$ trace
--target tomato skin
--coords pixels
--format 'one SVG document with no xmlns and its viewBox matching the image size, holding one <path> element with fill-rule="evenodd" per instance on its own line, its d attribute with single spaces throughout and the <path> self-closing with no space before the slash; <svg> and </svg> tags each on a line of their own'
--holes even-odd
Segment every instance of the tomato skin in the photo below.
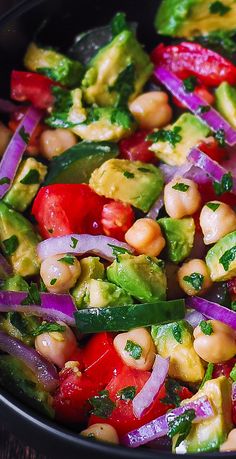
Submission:
<svg viewBox="0 0 236 459">
<path fill-rule="evenodd" d="M 41 235 L 45 238 L 60 236 L 75 233 L 82 234 L 86 233 L 96 235 L 103 234 L 103 229 L 101 223 L 101 215 L 103 207 L 108 201 L 104 198 L 97 195 L 87 184 L 56 184 L 42 187 L 39 191 L 34 201 L 32 209 L 32 213 L 38 223 Z"/>
<path fill-rule="evenodd" d="M 40 137 L 42 133 L 45 129 L 48 129 L 47 126 L 40 122 L 36 127 L 30 138 L 26 151 L 30 154 L 33 155 L 37 155 L 40 151 Z M 12 113 L 9 121 L 8 126 L 12 131 L 13 132 L 15 132 L 26 112 L 28 108 L 29 107 L 20 107 L 17 111 Z"/>
<path fill-rule="evenodd" d="M 13 70 L 11 74 L 11 98 L 15 100 L 20 102 L 27 101 L 31 102 L 34 106 L 41 109 L 45 109 L 50 107 L 53 105 L 54 99 L 52 92 L 52 86 L 59 86 L 54 81 L 43 75 L 37 73 L 29 72 L 17 71 Z"/>
<path fill-rule="evenodd" d="M 216 195 L 215 191 L 214 190 L 213 183 L 210 181 L 206 183 L 200 183 L 198 184 L 198 188 L 201 194 L 202 200 L 202 205 L 203 205 L 208 202 L 214 200 L 218 200 L 227 204 L 235 208 L 236 204 L 236 196 L 232 193 L 224 193 L 220 196 Z"/>
<path fill-rule="evenodd" d="M 203 47 L 199 44 L 190 42 L 182 42 L 180 45 L 166 46 L 163 44 L 158 45 L 152 52 L 151 57 L 154 63 L 166 66 L 170 70 L 180 78 L 183 79 L 193 75 L 197 77 L 201 83 L 208 87 L 216 86 L 225 81 L 233 85 L 236 83 L 236 67 L 229 61 L 213 51 Z"/>
<path fill-rule="evenodd" d="M 213 377 L 213 378 L 217 378 L 223 375 L 224 377 L 225 375 L 228 379 L 230 376 L 230 374 L 236 362 L 236 358 L 233 358 L 229 360 L 229 361 L 217 364 L 214 364 Z"/>
<path fill-rule="evenodd" d="M 217 162 L 221 162 L 222 161 L 226 158 L 227 154 L 226 149 L 220 146 L 219 146 L 218 142 L 213 138 L 211 140 L 207 142 L 203 142 L 199 145 L 199 149 L 205 153 L 212 159 Z"/>
<path fill-rule="evenodd" d="M 104 205 L 102 212 L 102 216 L 101 221 L 103 227 L 104 233 L 108 236 L 115 238 L 119 240 L 124 241 L 124 237 L 127 230 L 131 227 L 134 222 L 135 217 L 131 205 L 116 201 L 114 201 Z"/>
<path fill-rule="evenodd" d="M 127 159 L 131 161 L 140 161 L 150 163 L 156 162 L 156 158 L 154 153 L 148 149 L 151 145 L 151 142 L 145 140 L 148 134 L 148 131 L 141 130 L 143 131 L 138 131 L 128 138 L 121 140 L 119 144 L 122 159 Z"/>
</svg>

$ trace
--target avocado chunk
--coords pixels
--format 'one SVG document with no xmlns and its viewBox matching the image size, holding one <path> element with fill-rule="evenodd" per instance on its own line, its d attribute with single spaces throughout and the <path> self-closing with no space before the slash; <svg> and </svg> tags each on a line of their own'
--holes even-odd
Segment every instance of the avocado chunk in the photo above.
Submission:
<svg viewBox="0 0 236 459">
<path fill-rule="evenodd" d="M 120 106 L 125 104 L 136 97 L 142 91 L 143 87 L 151 75 L 153 66 L 148 55 L 144 50 L 142 46 L 137 40 L 134 34 L 131 30 L 124 30 L 114 37 L 112 41 L 98 51 L 88 64 L 87 70 L 83 79 L 82 84 L 85 99 L 88 104 L 96 104 L 100 106 Z"/>
<path fill-rule="evenodd" d="M 1 316 L 0 321 L 0 329 L 4 331 L 11 336 L 18 339 L 23 342 L 27 345 L 34 346 L 35 338 L 32 333 L 40 324 L 40 320 L 35 316 L 28 315 L 15 312 L 9 312 Z"/>
<path fill-rule="evenodd" d="M 159 219 L 158 221 L 164 234 L 167 244 L 167 255 L 169 260 L 175 263 L 179 263 L 189 256 L 193 246 L 194 241 L 195 229 L 194 218 L 188 217 L 181 219 L 177 219 L 165 217 L 166 218 Z"/>
<path fill-rule="evenodd" d="M 35 159 L 30 157 L 23 161 L 20 165 L 10 190 L 9 189 L 8 193 L 4 196 L 3 201 L 11 207 L 20 212 L 23 212 L 30 205 L 46 175 L 47 171 L 47 167 Z"/>
<path fill-rule="evenodd" d="M 36 250 L 38 244 L 40 240 L 39 236 L 36 234 L 32 225 L 27 219 L 17 212 L 10 208 L 2 201 L 0 201 L 0 243 L 4 253 L 9 259 L 13 267 L 14 273 L 24 277 L 27 276 L 32 276 L 38 274 L 40 265 Z"/>
<path fill-rule="evenodd" d="M 179 166 L 185 163 L 190 149 L 198 144 L 202 140 L 209 135 L 210 131 L 208 127 L 199 120 L 196 116 L 189 113 L 183 113 L 173 125 L 164 129 L 154 131 L 149 137 L 153 142 L 149 149 L 154 152 L 159 159 L 172 166 Z M 164 140 L 165 136 L 165 131 L 167 132 L 168 140 Z"/>
<path fill-rule="evenodd" d="M 24 64 L 27 69 L 31 71 L 40 73 L 61 84 L 70 87 L 75 87 L 80 85 L 84 71 L 82 65 L 79 61 L 73 60 L 54 50 L 42 48 L 36 45 L 38 44 L 31 42 L 26 52 L 24 59 Z"/>
<path fill-rule="evenodd" d="M 155 26 L 159 34 L 190 38 L 199 35 L 206 35 L 212 32 L 219 31 L 230 31 L 235 30 L 235 25 L 236 5 L 234 0 L 224 0 L 221 2 L 215 2 L 211 0 L 182 0 L 181 2 L 178 0 L 162 0 L 161 6 L 158 10 L 155 20 Z"/>
<path fill-rule="evenodd" d="M 138 161 L 133 161 L 117 159 L 112 159 L 107 161 L 98 169 L 94 171 L 89 182 L 91 187 L 100 195 L 130 204 L 146 213 L 158 197 L 163 189 L 164 183 L 163 176 L 161 170 L 152 165 Z"/>
<path fill-rule="evenodd" d="M 82 141 L 64 152 L 61 155 L 54 158 L 50 161 L 49 171 L 46 177 L 45 183 L 46 185 L 54 183 L 88 183 L 91 175 L 94 170 L 102 165 L 107 160 L 118 156 L 119 152 L 117 144 L 110 142 L 96 142 Z"/>
<path fill-rule="evenodd" d="M 213 282 L 217 282 L 226 280 L 230 279 L 236 275 L 236 231 L 235 231 L 228 234 L 222 238 L 207 252 L 206 259 L 206 263 L 210 272 L 210 276 Z"/>
<path fill-rule="evenodd" d="M 135 298 L 143 302 L 152 302 L 156 300 L 164 300 L 166 297 L 167 282 L 162 260 L 158 260 L 157 258 L 144 255 L 135 256 L 127 254 L 119 255 L 119 256 L 107 269 L 107 277 L 109 281 L 119 286 Z"/>
<path fill-rule="evenodd" d="M 15 275 L 11 277 L 9 277 L 7 278 L 2 285 L 2 290 L 13 291 L 19 292 L 20 291 L 28 291 L 28 283 L 19 275 Z"/>
<path fill-rule="evenodd" d="M 54 411 L 50 403 L 50 396 L 37 381 L 33 373 L 21 361 L 14 357 L 6 355 L 0 355 L 0 384 L 20 399 L 50 418 L 54 418 Z"/>
<path fill-rule="evenodd" d="M 132 297 L 125 291 L 121 288 L 112 283 L 98 279 L 89 279 L 88 283 L 86 296 L 84 300 L 87 303 L 86 306 L 92 308 L 99 308 L 113 306 L 120 306 L 129 305 L 133 303 Z"/>
<path fill-rule="evenodd" d="M 223 116 L 232 126 L 232 127 L 236 128 L 236 89 L 228 83 L 224 82 L 220 84 L 220 86 L 216 89 L 215 93 L 216 99 L 216 107 L 217 109 Z"/>
<path fill-rule="evenodd" d="M 169 357 L 170 359 L 169 376 L 182 381 L 192 383 L 198 383 L 203 379 L 205 371 L 200 358 L 195 351 L 193 345 L 193 332 L 192 327 L 184 320 L 161 325 L 153 326 L 151 332 L 158 354 L 165 358 Z"/>
<path fill-rule="evenodd" d="M 190 399 L 182 401 L 182 405 L 202 397 L 207 396 L 212 405 L 214 412 L 214 416 L 210 418 L 195 424 L 193 423 L 189 434 L 183 442 L 175 449 L 176 437 L 173 440 L 173 451 L 177 453 L 196 453 L 217 451 L 222 443 L 226 440 L 229 431 L 233 428 L 231 416 L 231 407 L 232 403 L 231 399 L 232 385 L 229 379 L 224 376 L 220 376 L 219 378 L 210 380 L 205 383 L 202 389 Z"/>
<path fill-rule="evenodd" d="M 87 307 L 86 298 L 88 294 L 88 284 L 91 279 L 99 279 L 103 280 L 105 276 L 105 272 L 104 265 L 100 261 L 98 257 L 94 257 L 90 256 L 80 260 L 81 272 L 79 279 L 76 285 L 71 292 L 75 300 L 77 307 Z"/>
</svg>

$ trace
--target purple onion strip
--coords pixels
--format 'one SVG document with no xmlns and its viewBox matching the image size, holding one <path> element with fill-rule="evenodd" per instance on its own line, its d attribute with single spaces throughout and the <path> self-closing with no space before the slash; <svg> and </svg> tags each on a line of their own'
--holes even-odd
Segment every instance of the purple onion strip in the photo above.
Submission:
<svg viewBox="0 0 236 459">
<path fill-rule="evenodd" d="M 230 310 L 225 307 L 218 304 L 210 301 L 204 298 L 199 297 L 195 296 L 193 297 L 188 297 L 186 300 L 186 306 L 189 308 L 194 309 L 199 312 L 205 316 L 209 319 L 217 320 L 222 322 L 226 324 L 236 330 L 236 312 Z"/>
</svg>

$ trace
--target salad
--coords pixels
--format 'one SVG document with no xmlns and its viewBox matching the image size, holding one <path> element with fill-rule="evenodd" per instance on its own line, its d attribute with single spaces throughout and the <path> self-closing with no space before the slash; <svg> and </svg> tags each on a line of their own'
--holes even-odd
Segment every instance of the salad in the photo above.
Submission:
<svg viewBox="0 0 236 459">
<path fill-rule="evenodd" d="M 87 31 L 77 37 L 66 56 L 51 47 L 43 48 L 37 41 L 30 43 L 24 57 L 24 69 L 13 69 L 10 77 L 11 101 L 0 99 L 0 109 L 4 123 L 0 123 L 0 280 L 0 384 L 35 409 L 91 439 L 136 448 L 140 446 L 171 450 L 175 453 L 196 453 L 216 451 L 236 451 L 236 306 L 236 171 L 234 158 L 236 145 L 236 45 L 233 38 L 236 19 L 236 3 L 232 0 L 216 1 L 190 0 L 180 4 L 172 0 L 163 0 L 155 18 L 156 32 L 169 37 L 167 46 L 158 37 L 150 55 L 137 39 L 137 23 L 128 22 L 124 13 L 117 13 L 108 25 Z"/>
</svg>

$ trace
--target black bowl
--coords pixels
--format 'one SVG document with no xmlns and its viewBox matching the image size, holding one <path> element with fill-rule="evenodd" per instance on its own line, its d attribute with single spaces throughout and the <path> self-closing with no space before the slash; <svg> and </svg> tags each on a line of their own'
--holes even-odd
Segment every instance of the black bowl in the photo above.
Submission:
<svg viewBox="0 0 236 459">
<path fill-rule="evenodd" d="M 6 97 L 9 92 L 9 81 L 10 71 L 14 68 L 19 70 L 22 66 L 22 58 L 27 45 L 34 35 L 39 26 L 45 18 L 51 18 L 39 37 L 45 44 L 56 46 L 62 51 L 66 51 L 71 44 L 76 34 L 95 26 L 106 24 L 117 10 L 126 11 L 129 20 L 137 21 L 139 25 L 138 33 L 139 37 L 149 50 L 159 41 L 153 26 L 154 15 L 159 2 L 155 0 L 45 0 L 22 0 L 0 18 L 0 54 L 1 58 L 0 91 L 1 95 Z M 51 458 L 88 458 L 96 456 L 100 458 L 128 458 L 133 459 L 170 458 L 174 456 L 169 452 L 141 448 L 136 450 L 99 443 L 81 437 L 77 434 L 43 417 L 9 394 L 4 390 L 0 388 L 0 420 L 8 425 L 10 431 L 26 442 Z M 214 453 L 200 455 L 207 458 L 225 456 L 235 458 L 235 453 L 224 454 Z M 186 459 L 193 459 L 197 455 L 186 455 Z M 6 0 L 8 8 L 13 1 Z"/>
</svg>

